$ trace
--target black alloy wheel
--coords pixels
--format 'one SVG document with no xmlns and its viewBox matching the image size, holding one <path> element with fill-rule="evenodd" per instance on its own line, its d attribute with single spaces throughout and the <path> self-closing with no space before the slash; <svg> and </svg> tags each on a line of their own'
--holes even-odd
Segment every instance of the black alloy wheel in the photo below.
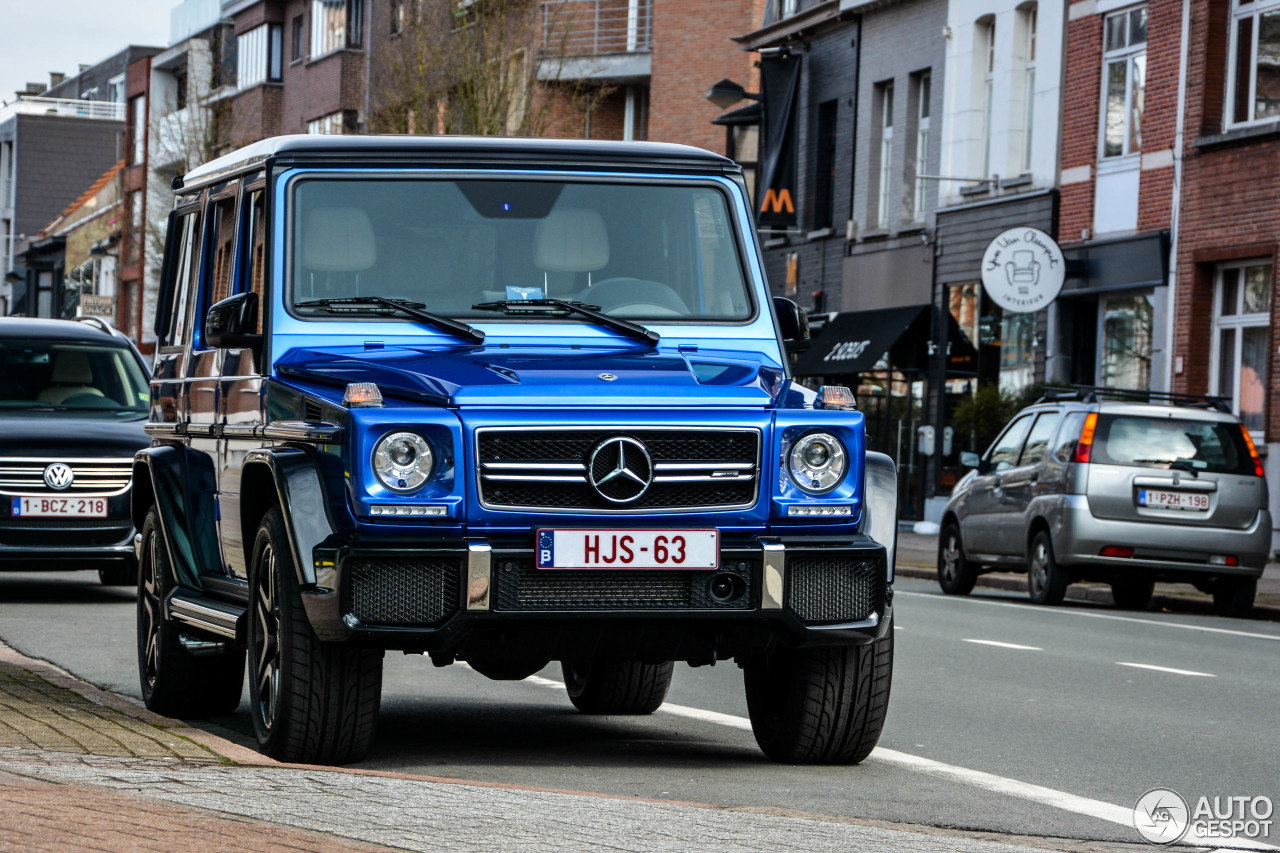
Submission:
<svg viewBox="0 0 1280 853">
<path fill-rule="evenodd" d="M 175 586 L 171 562 L 161 531 L 158 509 L 152 506 L 143 525 L 141 555 L 137 580 L 137 652 L 141 690 L 146 708 L 162 715 L 180 718 L 197 718 L 229 714 L 238 706 L 242 691 L 245 655 L 229 643 L 220 653 L 195 655 L 184 646 L 179 627 L 165 618 L 164 603 Z"/>
</svg>

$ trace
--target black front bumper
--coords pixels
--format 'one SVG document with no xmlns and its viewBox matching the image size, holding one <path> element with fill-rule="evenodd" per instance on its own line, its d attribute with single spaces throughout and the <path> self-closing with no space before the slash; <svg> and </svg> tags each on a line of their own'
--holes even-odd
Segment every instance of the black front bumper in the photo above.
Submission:
<svg viewBox="0 0 1280 853">
<path fill-rule="evenodd" d="M 323 640 L 454 655 L 465 659 L 474 649 L 495 646 L 537 649 L 551 659 L 577 655 L 684 660 L 725 658 L 760 651 L 779 641 L 793 647 L 864 644 L 884 635 L 892 598 L 885 549 L 869 537 L 757 539 L 723 544 L 719 570 L 547 570 L 535 568 L 533 549 L 472 540 L 449 547 L 362 546 L 315 553 L 317 584 L 302 594 L 312 626 Z"/>
<path fill-rule="evenodd" d="M 6 569 L 64 569 L 81 568 L 83 563 L 134 559 L 134 529 L 129 513 L 129 493 L 108 497 L 107 517 L 94 519 L 30 518 L 13 516 L 8 505 L 13 496 L 0 496 L 5 505 L 0 507 L 0 564 Z"/>
</svg>

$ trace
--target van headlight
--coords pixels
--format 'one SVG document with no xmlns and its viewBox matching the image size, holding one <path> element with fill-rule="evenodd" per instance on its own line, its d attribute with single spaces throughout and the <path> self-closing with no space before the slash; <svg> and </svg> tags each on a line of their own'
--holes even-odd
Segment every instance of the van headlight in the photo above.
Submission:
<svg viewBox="0 0 1280 853">
<path fill-rule="evenodd" d="M 790 467 L 792 478 L 802 490 L 812 493 L 824 493 L 836 487 L 844 476 L 847 466 L 847 454 L 842 443 L 835 436 L 821 432 L 815 432 L 804 435 L 793 444 L 790 455 Z"/>
<path fill-rule="evenodd" d="M 400 431 L 387 434 L 375 446 L 371 462 L 373 470 L 380 482 L 388 488 L 397 492 L 411 492 L 421 487 L 431 475 L 434 465 L 434 455 L 430 445 L 423 437 L 413 432 Z"/>
</svg>

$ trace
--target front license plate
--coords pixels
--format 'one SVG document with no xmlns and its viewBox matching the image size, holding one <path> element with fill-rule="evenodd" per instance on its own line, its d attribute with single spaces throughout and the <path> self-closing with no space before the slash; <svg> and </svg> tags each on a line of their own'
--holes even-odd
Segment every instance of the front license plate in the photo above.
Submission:
<svg viewBox="0 0 1280 853">
<path fill-rule="evenodd" d="M 1209 496 L 1205 493 L 1140 489 L 1138 495 L 1139 505 L 1153 508 L 1195 511 L 1209 511 Z"/>
<path fill-rule="evenodd" d="M 543 569 L 718 569 L 718 530 L 617 530 L 539 529 L 537 533 L 537 567 Z"/>
<path fill-rule="evenodd" d="M 78 498 L 72 497 L 64 498 L 42 497 L 13 497 L 10 514 L 15 517 L 105 518 L 107 516 L 108 502 L 106 498 Z"/>
</svg>

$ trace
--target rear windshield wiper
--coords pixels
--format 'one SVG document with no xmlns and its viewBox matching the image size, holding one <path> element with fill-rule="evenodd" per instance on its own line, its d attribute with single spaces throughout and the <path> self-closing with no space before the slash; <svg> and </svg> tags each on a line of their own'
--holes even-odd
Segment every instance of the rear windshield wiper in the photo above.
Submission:
<svg viewBox="0 0 1280 853">
<path fill-rule="evenodd" d="M 472 306 L 474 310 L 502 311 L 509 315 L 525 313 L 529 314 L 542 313 L 569 314 L 583 317 L 634 339 L 656 346 L 660 339 L 660 334 L 634 322 L 600 313 L 599 307 L 578 302 L 547 298 L 524 300 L 505 300 L 480 303 Z"/>
<path fill-rule="evenodd" d="M 371 306 L 377 306 L 399 312 L 427 324 L 444 330 L 456 336 L 466 338 L 476 343 L 482 343 L 486 337 L 483 332 L 467 324 L 447 317 L 422 310 L 426 307 L 424 303 L 378 296 L 361 296 L 355 297 L 317 299 L 294 303 L 296 308 L 325 308 L 330 313 L 381 313 Z"/>
</svg>

